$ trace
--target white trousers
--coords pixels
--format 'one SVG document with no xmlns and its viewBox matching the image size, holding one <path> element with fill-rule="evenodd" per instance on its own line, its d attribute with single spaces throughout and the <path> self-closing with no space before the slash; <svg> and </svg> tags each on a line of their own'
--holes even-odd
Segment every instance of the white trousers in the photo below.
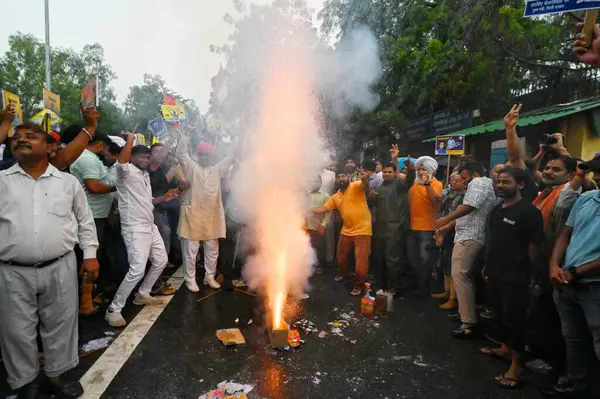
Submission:
<svg viewBox="0 0 600 399">
<path fill-rule="evenodd" d="M 181 239 L 182 252 L 184 265 L 185 265 L 185 281 L 193 281 L 196 277 L 196 261 L 200 245 L 200 241 L 190 241 L 185 239 Z M 217 267 L 217 262 L 219 254 L 219 244 L 218 239 L 203 241 L 205 272 L 206 270 L 206 277 L 211 277 L 215 275 Z"/>
<path fill-rule="evenodd" d="M 156 225 L 152 225 L 152 231 L 149 233 L 133 232 L 123 233 L 123 237 L 128 254 L 129 268 L 128 272 L 118 289 L 110 306 L 110 310 L 114 312 L 120 312 L 125 305 L 127 299 L 135 287 L 144 276 L 148 259 L 151 263 L 151 266 L 139 289 L 139 294 L 145 296 L 149 295 L 154 284 L 162 273 L 168 262 L 168 257 L 163 240 Z"/>
</svg>

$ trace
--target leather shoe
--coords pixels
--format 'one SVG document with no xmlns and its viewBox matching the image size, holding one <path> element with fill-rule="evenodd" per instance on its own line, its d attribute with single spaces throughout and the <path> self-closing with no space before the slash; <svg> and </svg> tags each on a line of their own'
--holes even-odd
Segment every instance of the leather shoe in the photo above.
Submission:
<svg viewBox="0 0 600 399">
<path fill-rule="evenodd" d="M 38 385 L 34 382 L 32 382 L 22 387 L 17 390 L 16 399 L 37 399 L 38 395 Z"/>
<path fill-rule="evenodd" d="M 59 398 L 63 399 L 78 398 L 83 395 L 84 391 L 82 385 L 78 382 L 67 381 L 63 381 L 57 378 L 52 379 L 47 379 L 44 383 L 40 388 L 41 392 L 42 392 L 48 395 L 53 395 Z"/>
</svg>

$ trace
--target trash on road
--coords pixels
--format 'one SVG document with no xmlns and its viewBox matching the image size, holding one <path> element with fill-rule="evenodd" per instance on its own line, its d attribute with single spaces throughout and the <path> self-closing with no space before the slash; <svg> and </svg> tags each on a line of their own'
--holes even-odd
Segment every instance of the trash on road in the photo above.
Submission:
<svg viewBox="0 0 600 399">
<path fill-rule="evenodd" d="M 245 340 L 240 330 L 236 328 L 228 329 L 217 330 L 216 334 L 218 338 L 225 346 L 245 344 Z"/>
<path fill-rule="evenodd" d="M 297 321 L 293 323 L 293 327 L 295 327 L 301 330 L 305 333 L 308 334 L 312 332 L 317 332 L 318 330 L 315 325 L 311 321 L 304 319 Z"/>
<path fill-rule="evenodd" d="M 223 381 L 217 385 L 217 389 L 212 390 L 200 396 L 199 399 L 247 399 L 247 394 L 251 392 L 254 388 L 253 385 L 237 383 L 233 381 Z"/>
</svg>

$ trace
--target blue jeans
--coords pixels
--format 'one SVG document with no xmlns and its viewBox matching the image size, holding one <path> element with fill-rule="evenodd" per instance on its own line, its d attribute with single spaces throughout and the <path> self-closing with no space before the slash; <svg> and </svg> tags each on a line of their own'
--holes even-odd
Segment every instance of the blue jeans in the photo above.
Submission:
<svg viewBox="0 0 600 399">
<path fill-rule="evenodd" d="M 177 231 L 179 216 L 179 212 L 177 209 L 165 211 L 155 207 L 154 212 L 154 221 L 164 242 L 167 255 L 171 255 L 171 250 L 176 251 L 176 257 L 181 257 L 181 246 L 179 238 L 177 235 Z"/>
<path fill-rule="evenodd" d="M 554 292 L 554 300 L 561 320 L 562 330 L 566 345 L 567 359 L 567 374 L 577 389 L 587 389 L 587 378 L 589 373 L 590 349 L 588 345 L 591 334 L 596 355 L 600 360 L 600 283 L 591 283 L 587 284 L 577 283 L 572 283 L 568 285 L 557 287 Z"/>
</svg>

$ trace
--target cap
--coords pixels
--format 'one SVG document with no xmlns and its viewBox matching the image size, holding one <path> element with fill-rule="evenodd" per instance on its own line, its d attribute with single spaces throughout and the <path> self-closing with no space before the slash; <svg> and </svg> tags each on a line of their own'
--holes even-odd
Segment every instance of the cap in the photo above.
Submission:
<svg viewBox="0 0 600 399">
<path fill-rule="evenodd" d="M 196 152 L 200 154 L 211 154 L 215 151 L 215 147 L 210 144 L 206 143 L 199 143 L 196 147 Z"/>
<path fill-rule="evenodd" d="M 579 168 L 583 170 L 593 170 L 600 171 L 600 153 L 597 153 L 593 159 L 587 162 L 586 162 L 579 164 Z"/>
</svg>

